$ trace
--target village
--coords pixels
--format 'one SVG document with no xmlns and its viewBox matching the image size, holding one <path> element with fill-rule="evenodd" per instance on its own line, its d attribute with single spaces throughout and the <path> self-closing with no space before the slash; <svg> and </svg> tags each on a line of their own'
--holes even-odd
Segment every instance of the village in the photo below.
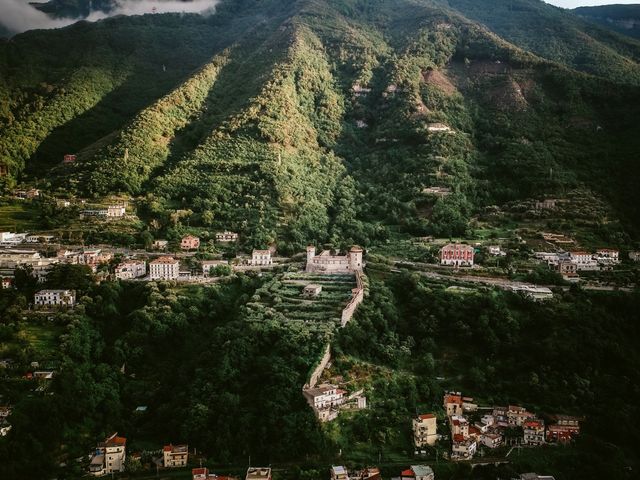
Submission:
<svg viewBox="0 0 640 480">
<path fill-rule="evenodd" d="M 365 268 L 365 249 L 355 245 L 343 252 L 309 245 L 304 252 L 280 256 L 274 243 L 242 252 L 242 233 L 221 229 L 205 240 L 194 231 L 173 239 L 155 238 L 143 248 L 128 249 L 118 245 L 84 245 L 60 238 L 55 231 L 0 232 L 0 276 L 3 289 L 12 289 L 17 269 L 27 272 L 43 286 L 49 273 L 58 265 L 86 266 L 97 282 L 167 282 L 181 286 L 217 283 L 234 274 L 278 272 L 280 286 L 278 303 L 269 299 L 269 292 L 260 295 L 260 301 L 247 304 L 249 312 L 262 311 L 288 322 L 305 321 L 301 312 L 322 309 L 327 310 L 313 328 L 326 332 L 345 327 L 367 295 Z M 499 238 L 471 239 L 436 239 L 432 237 L 414 237 L 407 241 L 413 251 L 429 252 L 431 256 L 419 261 L 403 256 L 402 246 L 388 256 L 386 270 L 393 274 L 412 270 L 455 286 L 460 292 L 474 283 L 510 291 L 536 302 L 552 300 L 559 289 L 575 283 L 592 289 L 599 273 L 614 272 L 621 267 L 634 266 L 640 262 L 640 251 L 602 247 L 588 250 L 565 234 L 540 231 L 525 249 L 525 241 Z M 404 480 L 435 480 L 434 470 L 426 462 L 433 457 L 453 462 L 476 462 L 488 457 L 499 463 L 506 460 L 512 450 L 570 443 L 579 435 L 581 418 L 562 414 L 533 413 L 520 406 L 482 406 L 455 391 L 444 394 L 443 411 L 418 414 L 411 421 L 416 464 L 385 478 Z M 127 439 L 115 433 L 98 444 L 88 459 L 87 473 L 93 476 L 114 475 L 133 465 L 150 469 L 192 469 L 192 480 L 238 479 L 214 473 L 206 467 L 194 467 L 197 456 L 185 445 L 169 444 L 154 452 L 127 452 Z M 369 409 L 368 391 L 332 373 L 332 346 L 330 342 L 302 388 L 302 395 L 320 424 L 335 422 L 343 413 Z M 75 308 L 80 302 L 76 291 L 50 285 L 35 292 L 26 312 L 45 316 Z M 136 217 L 126 201 L 115 201 L 101 206 L 83 205 L 78 214 L 78 221 L 111 224 Z M 528 271 L 540 267 L 556 274 L 559 283 L 521 281 L 496 272 L 494 267 L 512 258 L 521 258 Z M 47 396 L 59 365 L 39 361 L 36 357 L 22 377 L 32 383 L 31 392 Z M 380 468 L 349 469 L 345 466 L 331 466 L 328 477 L 332 480 L 382 480 Z M 248 467 L 245 480 L 271 480 L 272 467 Z M 0 405 L 0 435 L 7 435 L 11 428 L 11 404 Z M 13 192 L 16 198 L 28 201 L 40 195 L 36 188 Z M 445 187 L 430 187 L 423 193 L 440 197 L 450 193 Z M 514 480 L 553 479 L 549 476 L 526 473 Z M 544 200 L 535 204 L 537 209 L 554 209 L 555 202 Z M 379 252 L 372 256 L 371 268 L 380 269 Z M 1 359 L 4 369 L 12 368 L 12 358 Z M 59 200 L 60 208 L 69 208 L 69 201 Z M 434 124 L 433 131 L 446 131 Z"/>
<path fill-rule="evenodd" d="M 520 407 L 481 407 L 457 393 L 446 393 L 443 405 L 451 434 L 438 433 L 437 415 L 432 413 L 419 415 L 412 422 L 417 459 L 425 454 L 425 450 L 445 441 L 451 441 L 451 452 L 445 457 L 453 461 L 472 460 L 480 449 L 493 450 L 505 445 L 522 446 L 571 441 L 579 432 L 578 419 L 559 415 L 546 421 Z M 221 259 L 200 261 L 201 273 L 181 272 L 179 256 L 167 254 L 167 241 L 154 241 L 153 248 L 160 253 L 143 258 L 128 258 L 113 264 L 114 254 L 107 249 L 58 250 L 55 257 L 41 257 L 37 251 L 15 248 L 27 242 L 28 235 L 2 233 L 3 243 L 10 243 L 2 253 L 3 268 L 9 270 L 28 265 L 42 279 L 46 278 L 47 269 L 58 263 L 87 266 L 95 273 L 100 273 L 102 265 L 112 263 L 112 270 L 103 270 L 102 281 L 158 281 L 199 282 L 235 271 L 267 270 L 288 260 L 275 257 L 273 249 L 253 250 L 250 257 L 238 256 L 230 261 Z M 366 296 L 363 249 L 354 245 L 343 255 L 326 250 L 317 252 L 315 246 L 308 246 L 304 258 L 304 269 L 294 277 L 293 286 L 302 301 L 314 301 L 326 294 L 323 289 L 331 287 L 331 282 L 346 276 L 354 279 L 355 285 L 342 309 L 337 327 L 344 328 Z M 367 398 L 364 389 L 349 390 L 340 377 L 327 377 L 326 372 L 332 367 L 331 345 L 327 344 L 323 355 L 302 389 L 303 395 L 319 422 L 332 422 L 341 412 L 367 409 Z M 115 433 L 97 445 L 89 460 L 87 471 L 92 476 L 112 475 L 124 471 L 127 465 L 147 463 L 150 468 L 186 468 L 189 464 L 189 446 L 168 444 L 156 453 L 132 453 L 127 457 L 126 438 Z M 77 300 L 74 290 L 44 289 L 34 294 L 33 309 L 50 311 L 75 307 Z M 455 269 L 473 266 L 475 249 L 465 244 L 452 243 L 443 246 L 440 252 L 440 264 Z M 374 467 L 349 471 L 343 466 L 333 466 L 330 470 L 331 480 L 381 479 L 380 470 Z M 39 370 L 37 361 L 25 377 L 35 382 L 35 390 L 44 393 L 56 373 L 55 369 Z M 435 480 L 435 474 L 429 465 L 413 465 L 391 478 L 402 480 L 417 479 Z M 271 467 L 249 467 L 245 479 L 271 480 Z M 187 235 L 180 240 L 179 248 L 182 253 L 197 251 L 200 246 L 199 237 Z M 229 478 L 212 473 L 206 467 L 192 468 L 193 480 Z M 2 408 L 2 435 L 10 430 L 10 405 Z M 216 235 L 217 242 L 238 242 L 238 234 L 226 231 Z M 551 478 L 527 473 L 522 479 Z"/>
</svg>

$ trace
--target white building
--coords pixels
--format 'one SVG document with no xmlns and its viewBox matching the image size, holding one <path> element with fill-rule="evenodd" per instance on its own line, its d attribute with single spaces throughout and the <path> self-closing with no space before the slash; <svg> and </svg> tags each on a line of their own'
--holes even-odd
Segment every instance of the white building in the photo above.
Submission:
<svg viewBox="0 0 640 480">
<path fill-rule="evenodd" d="M 502 251 L 502 250 L 500 246 L 489 246 L 488 249 L 489 254 L 493 256 L 506 256 L 506 252 Z"/>
<path fill-rule="evenodd" d="M 448 133 L 452 132 L 452 128 L 447 125 L 442 123 L 429 123 L 427 126 L 427 131 L 431 133 Z"/>
<path fill-rule="evenodd" d="M 98 476 L 107 475 L 124 471 L 125 467 L 126 453 L 126 438 L 117 436 L 116 432 L 103 442 L 99 443 L 91 459 L 89 469 L 89 473 L 94 476 Z"/>
<path fill-rule="evenodd" d="M 347 469 L 343 466 L 332 466 L 331 469 L 331 480 L 349 480 L 349 475 Z"/>
<path fill-rule="evenodd" d="M 267 266 L 272 264 L 271 251 L 269 250 L 255 250 L 255 248 L 252 252 L 252 257 L 250 261 L 250 265 L 255 266 Z"/>
<path fill-rule="evenodd" d="M 272 480 L 272 475 L 271 468 L 267 467 L 249 467 L 246 475 L 245 480 Z"/>
<path fill-rule="evenodd" d="M 163 447 L 163 466 L 166 468 L 172 468 L 183 467 L 187 465 L 188 459 L 188 445 L 173 445 L 171 444 Z"/>
<path fill-rule="evenodd" d="M 451 455 L 452 459 L 465 460 L 471 459 L 475 455 L 477 448 L 477 444 L 475 440 L 469 438 L 464 440 L 457 441 L 454 439 L 452 446 L 452 451 Z"/>
<path fill-rule="evenodd" d="M 107 208 L 106 216 L 109 218 L 121 218 L 125 216 L 126 212 L 126 206 L 124 205 L 109 205 Z"/>
<path fill-rule="evenodd" d="M 146 262 L 141 260 L 128 260 L 121 263 L 116 267 L 115 272 L 115 277 L 121 280 L 125 280 L 142 277 L 146 276 L 147 267 Z"/>
<path fill-rule="evenodd" d="M 612 249 L 600 249 L 596 251 L 596 260 L 601 263 L 606 264 L 615 264 L 619 263 L 619 251 Z"/>
<path fill-rule="evenodd" d="M 23 233 L 19 234 L 20 233 L 6 232 L 0 232 L 0 244 L 9 245 L 16 245 L 21 243 L 26 240 L 27 234 Z"/>
<path fill-rule="evenodd" d="M 481 444 L 488 448 L 493 449 L 499 447 L 502 443 L 502 436 L 496 433 L 485 433 L 480 436 L 480 440 Z"/>
<path fill-rule="evenodd" d="M 40 290 L 34 294 L 34 304 L 37 306 L 55 306 L 74 307 L 76 298 L 74 290 Z"/>
<path fill-rule="evenodd" d="M 346 391 L 343 390 L 334 385 L 325 384 L 314 388 L 305 389 L 303 393 L 311 407 L 316 410 L 320 410 L 338 406 L 344 403 Z"/>
<path fill-rule="evenodd" d="M 160 257 L 150 262 L 149 266 L 150 280 L 177 280 L 179 276 L 179 261 L 171 257 Z"/>
<path fill-rule="evenodd" d="M 577 271 L 593 271 L 601 269 L 599 265 L 593 254 L 583 251 L 572 251 L 568 253 L 571 261 L 577 265 Z"/>
<path fill-rule="evenodd" d="M 216 242 L 222 243 L 237 242 L 239 237 L 238 233 L 234 232 L 226 231 L 222 232 L 217 232 L 215 235 Z"/>
</svg>

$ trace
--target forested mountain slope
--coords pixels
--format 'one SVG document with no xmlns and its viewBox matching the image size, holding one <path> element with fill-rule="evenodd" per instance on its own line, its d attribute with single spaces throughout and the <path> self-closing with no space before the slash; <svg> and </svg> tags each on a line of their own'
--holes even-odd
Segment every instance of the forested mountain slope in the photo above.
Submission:
<svg viewBox="0 0 640 480">
<path fill-rule="evenodd" d="M 640 224 L 639 200 L 633 179 L 640 169 L 631 153 L 638 149 L 639 44 L 603 30 L 588 36 L 580 19 L 536 1 L 521 0 L 488 8 L 483 2 L 356 0 L 264 2 L 223 2 L 212 17 L 160 15 L 112 19 L 94 24 L 81 23 L 62 30 L 27 32 L 2 45 L 0 161 L 9 167 L 10 175 L 2 179 L 9 188 L 19 179 L 46 178 L 56 186 L 95 196 L 116 192 L 147 196 L 147 214 L 162 223 L 171 209 L 190 208 L 198 225 L 242 230 L 257 245 L 281 239 L 289 248 L 300 248 L 310 239 L 366 243 L 386 235 L 380 224 L 395 225 L 414 233 L 458 234 L 464 231 L 472 212 L 486 205 L 535 196 L 558 194 L 582 184 L 605 194 L 631 228 Z M 454 194 L 437 200 L 422 194 L 426 187 L 449 187 Z M 78 153 L 79 162 L 71 166 L 60 166 L 64 153 Z M 452 129 L 448 135 L 432 131 L 432 123 L 444 123 Z"/>
<path fill-rule="evenodd" d="M 594 7 L 580 7 L 573 10 L 577 15 L 585 19 L 640 40 L 640 5 L 629 5 L 617 4 L 615 5 L 606 5 Z"/>
</svg>

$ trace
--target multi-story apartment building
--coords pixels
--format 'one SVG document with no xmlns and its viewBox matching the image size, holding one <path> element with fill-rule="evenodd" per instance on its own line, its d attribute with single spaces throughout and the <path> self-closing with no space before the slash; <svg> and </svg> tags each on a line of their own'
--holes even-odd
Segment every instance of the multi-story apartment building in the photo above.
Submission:
<svg viewBox="0 0 640 480">
<path fill-rule="evenodd" d="M 176 280 L 179 276 L 179 261 L 171 257 L 162 256 L 150 262 L 149 266 L 150 280 Z"/>
</svg>

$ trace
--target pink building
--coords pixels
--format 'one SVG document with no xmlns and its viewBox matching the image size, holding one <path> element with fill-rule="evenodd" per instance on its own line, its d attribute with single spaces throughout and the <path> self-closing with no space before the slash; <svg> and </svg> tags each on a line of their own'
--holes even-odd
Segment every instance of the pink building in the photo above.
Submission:
<svg viewBox="0 0 640 480">
<path fill-rule="evenodd" d="M 463 266 L 471 267 L 474 263 L 474 248 L 469 245 L 455 243 L 457 244 L 448 244 L 443 247 L 440 252 L 441 265 L 456 266 L 456 267 Z"/>
<path fill-rule="evenodd" d="M 191 250 L 198 249 L 200 245 L 200 240 L 199 238 L 192 235 L 185 235 L 181 240 L 181 249 L 184 250 Z"/>
</svg>

